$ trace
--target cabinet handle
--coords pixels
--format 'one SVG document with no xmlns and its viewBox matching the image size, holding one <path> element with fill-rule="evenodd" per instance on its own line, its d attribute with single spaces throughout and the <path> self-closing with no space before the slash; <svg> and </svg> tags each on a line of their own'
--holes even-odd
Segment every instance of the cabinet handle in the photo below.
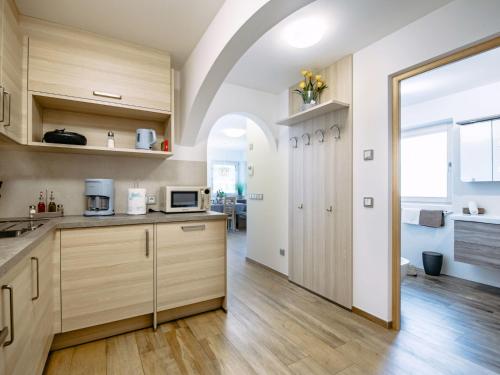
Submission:
<svg viewBox="0 0 500 375">
<path fill-rule="evenodd" d="M 329 208 L 326 208 L 327 213 L 328 212 L 332 212 L 333 211 L 333 207 L 331 205 Z"/>
<path fill-rule="evenodd" d="M 3 91 L 3 97 L 4 97 L 3 101 L 2 106 L 4 106 L 2 113 L 4 114 L 5 112 L 5 103 L 7 103 L 8 107 L 8 119 L 4 125 L 5 126 L 10 126 L 11 124 L 11 94 L 5 91 Z"/>
<path fill-rule="evenodd" d="M 146 257 L 149 257 L 149 251 L 150 253 L 149 244 L 149 231 L 150 230 L 146 229 Z"/>
<path fill-rule="evenodd" d="M 301 204 L 303 203 L 299 204 L 297 208 L 299 209 L 303 209 L 303 204 Z"/>
<path fill-rule="evenodd" d="M 0 107 L 0 122 L 4 122 L 5 117 L 4 110 L 4 87 L 2 86 L 0 86 L 0 98 L 1 102 Z"/>
<path fill-rule="evenodd" d="M 202 225 L 183 226 L 181 226 L 181 228 L 184 232 L 197 231 L 203 231 L 206 229 L 206 225 L 202 224 Z"/>
<path fill-rule="evenodd" d="M 0 344 L 3 344 L 5 340 L 9 334 L 9 330 L 8 327 L 4 327 L 0 332 Z"/>
<path fill-rule="evenodd" d="M 32 297 L 32 300 L 36 300 L 38 299 L 40 294 L 39 285 L 39 259 L 36 257 L 31 257 L 31 260 L 36 262 L 36 297 Z"/>
<path fill-rule="evenodd" d="M 4 342 L 3 345 L 5 347 L 11 345 L 14 341 L 14 300 L 13 302 L 14 296 L 13 287 L 10 285 L 3 285 L 2 287 L 2 291 L 4 290 L 8 290 L 9 292 L 9 301 L 10 307 L 9 311 L 10 315 L 10 340 Z M 5 327 L 2 331 L 2 336 L 4 331 Z"/>
<path fill-rule="evenodd" d="M 93 95 L 96 96 L 115 99 L 121 100 L 122 99 L 122 95 L 118 94 L 106 93 L 107 92 L 97 91 L 93 91 Z"/>
</svg>

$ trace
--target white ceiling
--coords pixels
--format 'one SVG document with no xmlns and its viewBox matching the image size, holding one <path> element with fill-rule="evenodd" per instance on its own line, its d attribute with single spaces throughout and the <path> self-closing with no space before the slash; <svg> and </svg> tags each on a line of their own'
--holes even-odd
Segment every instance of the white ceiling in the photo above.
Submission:
<svg viewBox="0 0 500 375">
<path fill-rule="evenodd" d="M 444 96 L 497 82 L 500 82 L 500 47 L 480 54 L 430 71 L 402 81 L 401 86 L 401 102 L 402 106 L 410 105 L 438 98 Z"/>
<path fill-rule="evenodd" d="M 208 138 L 207 147 L 210 149 L 224 150 L 239 151 L 245 151 L 247 146 L 247 139 L 246 135 L 237 138 L 229 137 L 224 134 L 224 129 L 232 128 L 239 129 L 247 129 L 247 118 L 243 116 L 230 114 L 222 117 L 217 121 L 211 130 Z"/>
<path fill-rule="evenodd" d="M 15 0 L 19 9 L 22 14 L 74 27 L 123 40 L 171 52 L 174 67 L 178 69 L 182 66 L 225 0 L 73 0 Z"/>
<path fill-rule="evenodd" d="M 301 9 L 278 24 L 253 45 L 239 61 L 227 77 L 228 82 L 277 94 L 283 91 L 291 85 L 300 80 L 299 71 L 304 68 L 315 69 L 327 66 L 345 55 L 355 52 L 440 7 L 452 0 L 355 0 L 318 0 Z M 327 25 L 326 33 L 319 43 L 309 48 L 297 49 L 290 46 L 283 40 L 283 32 L 287 25 L 297 20 L 310 17 L 318 18 Z"/>
</svg>

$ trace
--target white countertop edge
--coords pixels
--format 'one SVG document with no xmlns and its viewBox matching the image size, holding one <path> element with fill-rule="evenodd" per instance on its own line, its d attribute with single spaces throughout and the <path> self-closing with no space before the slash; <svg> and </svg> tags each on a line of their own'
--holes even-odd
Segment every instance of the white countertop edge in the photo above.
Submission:
<svg viewBox="0 0 500 375">
<path fill-rule="evenodd" d="M 500 224 L 500 216 L 488 215 L 471 215 L 459 214 L 455 214 L 450 216 L 451 219 L 457 221 L 462 221 L 477 222 L 493 224 Z"/>
</svg>

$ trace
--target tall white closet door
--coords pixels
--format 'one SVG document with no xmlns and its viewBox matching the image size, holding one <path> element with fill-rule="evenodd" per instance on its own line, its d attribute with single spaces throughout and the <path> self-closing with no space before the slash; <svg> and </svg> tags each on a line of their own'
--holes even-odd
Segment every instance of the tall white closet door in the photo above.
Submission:
<svg viewBox="0 0 500 375">
<path fill-rule="evenodd" d="M 310 289 L 323 296 L 326 291 L 328 280 L 325 267 L 326 261 L 326 246 L 325 239 L 328 229 L 325 224 L 326 217 L 329 204 L 327 197 L 326 186 L 327 168 L 326 170 L 327 161 L 326 157 L 327 151 L 327 145 L 325 141 L 326 116 L 320 116 L 313 120 L 312 162 L 310 166 L 312 175 L 310 184 L 312 191 L 312 225 L 309 229 L 312 235 L 312 266 L 313 270 L 312 275 L 312 285 Z"/>
<path fill-rule="evenodd" d="M 328 149 L 327 182 L 327 197 L 333 207 L 333 211 L 328 217 L 326 245 L 327 251 L 327 260 L 326 264 L 328 279 L 328 288 L 324 296 L 348 308 L 352 308 L 352 175 L 352 129 L 346 126 L 348 111 L 338 111 L 330 115 L 330 125 L 338 124 L 340 128 L 340 139 L 335 139 L 335 130 L 331 130 L 328 139 L 329 145 Z"/>
<path fill-rule="evenodd" d="M 303 146 L 300 138 L 302 134 L 302 127 L 294 127 L 290 129 L 290 138 L 296 137 L 298 140 L 296 149 L 293 146 L 293 141 L 290 145 L 289 162 L 290 167 L 289 178 L 290 195 L 289 216 L 289 226 L 290 230 L 289 237 L 289 279 L 299 285 L 303 285 L 303 207 L 304 204 L 303 199 Z"/>
<path fill-rule="evenodd" d="M 314 247 L 313 227 L 314 203 L 314 184 L 313 151 L 314 145 L 313 134 L 314 130 L 312 120 L 306 122 L 302 128 L 301 142 L 303 149 L 303 205 L 304 203 L 303 213 L 303 286 L 309 289 L 313 290 L 313 280 L 314 276 L 313 259 L 314 255 L 313 251 Z"/>
</svg>

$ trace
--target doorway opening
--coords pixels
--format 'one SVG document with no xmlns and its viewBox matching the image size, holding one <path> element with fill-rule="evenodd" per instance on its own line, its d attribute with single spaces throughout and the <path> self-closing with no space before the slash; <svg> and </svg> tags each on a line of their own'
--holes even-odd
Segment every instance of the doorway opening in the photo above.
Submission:
<svg viewBox="0 0 500 375">
<path fill-rule="evenodd" d="M 392 322 L 394 328 L 408 331 L 423 338 L 431 334 L 435 339 L 446 341 L 450 348 L 465 353 L 470 353 L 473 360 L 486 361 L 492 369 L 500 369 L 499 353 L 483 347 L 485 355 L 478 355 L 477 342 L 491 342 L 499 333 L 500 276 L 498 272 L 500 265 L 500 193 L 500 103 L 497 96 L 500 91 L 500 37 L 495 37 L 392 76 L 392 246 Z"/>
</svg>

